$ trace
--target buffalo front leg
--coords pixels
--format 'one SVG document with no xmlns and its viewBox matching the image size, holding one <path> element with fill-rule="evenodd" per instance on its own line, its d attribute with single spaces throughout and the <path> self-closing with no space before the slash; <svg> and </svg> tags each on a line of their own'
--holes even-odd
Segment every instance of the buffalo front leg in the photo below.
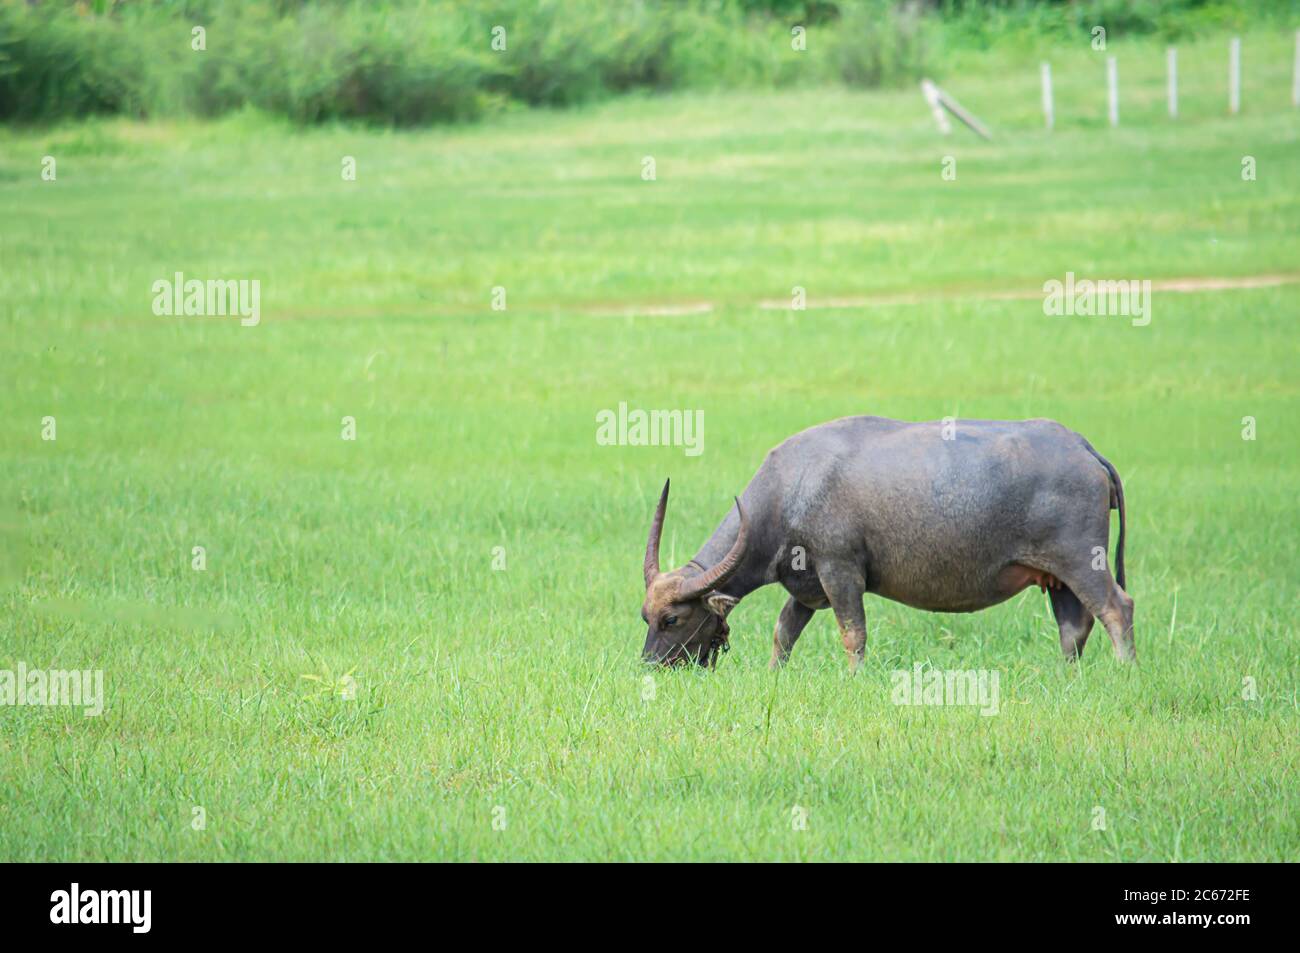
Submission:
<svg viewBox="0 0 1300 953">
<path fill-rule="evenodd" d="M 814 610 L 808 608 L 791 596 L 787 601 L 780 613 L 775 628 L 773 642 L 773 651 L 769 668 L 776 669 L 784 665 L 788 659 L 794 645 L 805 627 L 814 614 Z"/>
<path fill-rule="evenodd" d="M 1067 661 L 1073 662 L 1080 657 L 1094 623 L 1094 617 L 1084 606 L 1077 596 L 1066 585 L 1062 584 L 1048 589 L 1053 612 L 1058 626 L 1061 649 Z"/>
<path fill-rule="evenodd" d="M 866 628 L 863 600 L 865 592 L 865 582 L 861 570 L 855 567 L 831 565 L 818 566 L 819 580 L 831 606 L 840 630 L 842 641 L 849 660 L 850 670 L 855 673 L 862 661 L 865 652 Z"/>
</svg>

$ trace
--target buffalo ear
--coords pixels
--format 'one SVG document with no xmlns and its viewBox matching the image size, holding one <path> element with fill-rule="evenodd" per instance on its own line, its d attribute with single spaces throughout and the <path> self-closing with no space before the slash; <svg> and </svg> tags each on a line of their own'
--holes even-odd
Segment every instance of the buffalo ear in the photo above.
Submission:
<svg viewBox="0 0 1300 953">
<path fill-rule="evenodd" d="M 717 592 L 713 592 L 706 599 L 706 604 L 712 612 L 724 619 L 726 618 L 728 614 L 738 603 L 739 599 Z"/>
</svg>

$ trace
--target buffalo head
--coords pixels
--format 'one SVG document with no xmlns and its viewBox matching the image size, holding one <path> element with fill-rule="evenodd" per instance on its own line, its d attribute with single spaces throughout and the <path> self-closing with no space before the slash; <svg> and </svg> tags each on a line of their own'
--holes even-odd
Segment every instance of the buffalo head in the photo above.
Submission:
<svg viewBox="0 0 1300 953">
<path fill-rule="evenodd" d="M 714 567 L 688 574 L 684 568 L 662 573 L 659 564 L 659 549 L 670 484 L 666 481 L 651 525 L 644 562 L 645 597 L 641 614 L 648 627 L 643 654 L 644 661 L 666 665 L 675 665 L 693 660 L 703 667 L 716 661 L 717 653 L 725 647 L 728 631 L 726 616 L 738 600 L 717 591 L 738 568 L 744 555 L 747 541 L 747 521 L 738 499 L 739 530 L 735 541 L 726 555 Z"/>
</svg>

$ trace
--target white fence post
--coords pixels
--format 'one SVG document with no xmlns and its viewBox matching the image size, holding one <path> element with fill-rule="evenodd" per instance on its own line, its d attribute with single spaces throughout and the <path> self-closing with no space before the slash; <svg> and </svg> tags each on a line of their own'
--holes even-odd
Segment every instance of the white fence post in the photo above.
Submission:
<svg viewBox="0 0 1300 953">
<path fill-rule="evenodd" d="M 1292 99 L 1293 107 L 1300 107 L 1300 30 L 1297 30 L 1295 36 L 1295 55 L 1293 71 Z"/>
<path fill-rule="evenodd" d="M 936 93 L 939 101 L 943 108 L 949 112 L 979 136 L 986 140 L 991 139 L 991 135 L 987 129 L 977 118 L 958 103 L 952 95 L 940 88 L 936 87 Z"/>
<path fill-rule="evenodd" d="M 950 134 L 951 128 L 947 115 L 940 101 L 938 88 L 928 79 L 922 79 L 920 83 L 924 98 L 930 107 L 941 134 L 946 135 Z"/>
<path fill-rule="evenodd" d="M 1177 96 L 1177 52 L 1175 47 L 1168 47 L 1166 56 L 1167 64 L 1167 91 L 1168 111 L 1170 118 L 1177 118 L 1178 113 Z"/>
<path fill-rule="evenodd" d="M 1051 131 L 1054 126 L 1054 116 L 1051 71 L 1049 63 L 1043 62 L 1040 67 L 1042 90 L 1042 103 L 1047 131 Z"/>
<path fill-rule="evenodd" d="M 1107 59 L 1108 102 L 1109 120 L 1111 127 L 1119 126 L 1119 99 L 1117 65 L 1116 58 L 1112 56 Z"/>
<path fill-rule="evenodd" d="M 1232 37 L 1230 41 L 1229 56 L 1229 112 L 1234 115 L 1240 111 L 1240 99 L 1241 65 L 1240 61 L 1241 45 L 1240 37 Z"/>
</svg>

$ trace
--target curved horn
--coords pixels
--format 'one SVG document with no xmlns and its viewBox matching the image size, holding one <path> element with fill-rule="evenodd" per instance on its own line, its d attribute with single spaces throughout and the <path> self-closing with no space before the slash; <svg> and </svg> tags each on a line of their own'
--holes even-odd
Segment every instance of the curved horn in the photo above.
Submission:
<svg viewBox="0 0 1300 953">
<path fill-rule="evenodd" d="M 736 540 L 726 555 L 715 565 L 701 574 L 685 581 L 677 598 L 684 600 L 697 596 L 724 583 L 737 569 L 745 553 L 747 542 L 747 520 L 738 498 L 735 501 L 739 518 L 739 528 Z"/>
<path fill-rule="evenodd" d="M 644 561 L 644 576 L 647 589 L 660 573 L 659 562 L 659 547 L 666 510 L 670 480 L 666 480 L 650 529 Z"/>
</svg>

